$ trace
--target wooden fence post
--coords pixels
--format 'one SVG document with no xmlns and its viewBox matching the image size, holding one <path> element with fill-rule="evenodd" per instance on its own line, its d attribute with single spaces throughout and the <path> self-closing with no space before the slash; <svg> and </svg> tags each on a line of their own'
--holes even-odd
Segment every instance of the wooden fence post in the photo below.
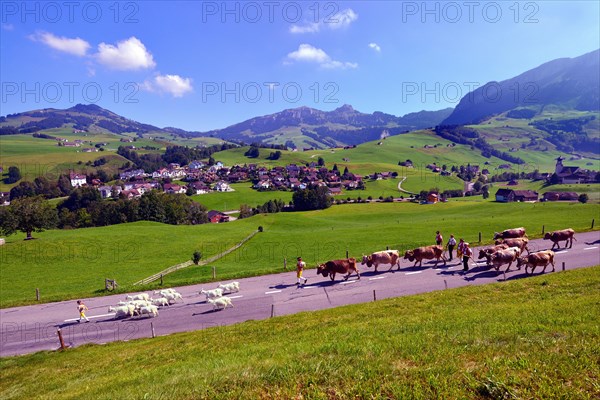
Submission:
<svg viewBox="0 0 600 400">
<path fill-rule="evenodd" d="M 163 286 L 163 274 L 161 274 L 160 277 L 160 285 Z"/>
<path fill-rule="evenodd" d="M 216 279 L 216 267 L 214 266 L 212 267 L 213 271 L 213 279 Z"/>
<path fill-rule="evenodd" d="M 482 234 L 483 233 L 479 232 L 479 243 L 481 243 L 482 239 Z"/>
<path fill-rule="evenodd" d="M 36 300 L 39 301 L 40 301 L 40 292 L 39 288 L 36 288 Z"/>
<path fill-rule="evenodd" d="M 271 318 L 273 318 L 275 313 L 274 310 L 274 304 L 272 304 L 271 311 Z"/>
<path fill-rule="evenodd" d="M 65 350 L 66 347 L 63 339 L 62 332 L 60 328 L 58 328 L 57 333 L 59 340 L 60 344 L 60 348 L 61 350 Z"/>
<path fill-rule="evenodd" d="M 283 261 L 284 263 L 284 270 L 287 270 L 287 259 L 285 256 Z"/>
<path fill-rule="evenodd" d="M 562 271 L 565 271 L 565 263 L 563 260 L 562 265 Z"/>
<path fill-rule="evenodd" d="M 542 235 L 544 235 L 545 231 L 545 225 L 543 225 L 542 228 Z"/>
<path fill-rule="evenodd" d="M 595 219 L 592 219 L 591 229 L 595 228 L 594 227 Z"/>
<path fill-rule="evenodd" d="M 152 338 L 155 338 L 155 332 L 153 324 L 153 322 L 151 322 L 151 328 Z"/>
<path fill-rule="evenodd" d="M 347 248 L 346 251 L 346 258 L 349 258 L 349 252 Z"/>
<path fill-rule="evenodd" d="M 376 292 L 377 291 L 373 290 L 373 301 L 376 301 L 377 300 L 376 296 Z"/>
<path fill-rule="evenodd" d="M 445 288 L 445 289 L 449 289 L 448 288 L 447 280 L 444 280 Z"/>
</svg>

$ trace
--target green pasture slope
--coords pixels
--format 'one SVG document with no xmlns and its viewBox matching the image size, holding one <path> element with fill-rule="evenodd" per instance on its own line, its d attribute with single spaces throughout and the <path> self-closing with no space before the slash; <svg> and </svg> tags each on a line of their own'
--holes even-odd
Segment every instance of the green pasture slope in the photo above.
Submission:
<svg viewBox="0 0 600 400">
<path fill-rule="evenodd" d="M 48 352 L 0 359 L 0 397 L 7 400 L 24 398 L 81 399 L 228 399 L 232 398 L 255 399 L 435 399 L 596 399 L 600 397 L 600 365 L 597 360 L 600 349 L 600 267 L 551 273 L 525 279 L 481 286 L 473 286 L 269 319 L 149 339 L 84 346 L 62 352 Z"/>
<path fill-rule="evenodd" d="M 593 218 L 597 230 L 600 217 L 597 204 L 563 203 L 511 203 L 505 204 L 486 201 L 451 201 L 432 205 L 422 205 L 411 203 L 382 203 L 337 205 L 326 210 L 298 213 L 284 213 L 254 216 L 248 220 L 264 227 L 264 231 L 237 251 L 211 264 L 216 267 L 219 279 L 226 280 L 245 275 L 257 275 L 283 271 L 283 259 L 291 260 L 301 255 L 310 267 L 327 260 L 346 257 L 346 249 L 352 258 L 387 248 L 404 250 L 434 243 L 435 230 L 440 230 L 447 238 L 451 233 L 458 237 L 462 237 L 473 245 L 478 245 L 479 233 L 481 231 L 483 244 L 491 243 L 494 232 L 518 226 L 525 227 L 530 238 L 542 237 L 542 230 L 549 231 L 571 227 L 577 231 L 590 230 Z M 192 267 L 170 274 L 167 279 L 169 285 L 187 284 L 196 281 L 201 274 L 208 278 L 210 271 L 204 267 Z"/>
<path fill-rule="evenodd" d="M 136 290 L 131 284 L 176 264 L 190 260 L 194 250 L 201 250 L 204 258 L 209 258 L 233 246 L 257 229 L 254 221 L 240 221 L 233 224 L 178 226 L 149 222 L 140 222 L 103 227 L 72 230 L 54 230 L 34 234 L 35 240 L 23 241 L 23 234 L 6 237 L 7 243 L 0 247 L 0 293 L 0 308 L 31 302 L 35 297 L 35 289 L 39 287 L 42 301 L 56 301 L 68 298 L 102 295 L 105 278 L 114 279 L 125 289 Z"/>
<path fill-rule="evenodd" d="M 67 173 L 71 170 L 82 171 L 96 168 L 84 166 L 86 162 L 95 160 L 103 157 L 109 160 L 108 166 L 104 164 L 103 168 L 111 167 L 114 173 L 127 160 L 111 151 L 85 153 L 80 150 L 85 147 L 94 147 L 88 143 L 80 147 L 70 147 L 58 146 L 56 141 L 47 139 L 35 138 L 30 135 L 6 135 L 0 137 L 0 164 L 6 172 L 10 166 L 16 166 L 21 170 L 22 180 L 32 181 L 37 177 L 42 176 L 55 181 L 60 174 Z M 18 183 L 7 185 L 0 181 L 0 190 L 7 191 Z"/>
<path fill-rule="evenodd" d="M 0 249 L 1 273 L 0 307 L 35 303 L 35 289 L 40 288 L 42 301 L 52 301 L 103 294 L 104 278 L 116 279 L 123 291 L 135 291 L 157 287 L 158 283 L 145 287 L 131 286 L 137 281 L 161 271 L 172 265 L 189 260 L 196 249 L 202 251 L 205 259 L 231 247 L 261 226 L 265 229 L 239 249 L 208 266 L 192 266 L 165 276 L 164 284 L 170 286 L 212 281 L 212 266 L 216 267 L 218 281 L 283 271 L 283 259 L 291 260 L 301 255 L 312 268 L 319 262 L 346 256 L 346 249 L 353 258 L 388 247 L 401 250 L 431 244 L 437 229 L 447 237 L 451 232 L 475 245 L 480 231 L 484 243 L 489 243 L 495 231 L 524 225 L 530 238 L 541 236 L 543 224 L 546 231 L 571 227 L 577 231 L 590 230 L 592 219 L 596 218 L 596 229 L 600 220 L 597 204 L 563 203 L 509 203 L 452 201 L 434 205 L 421 205 L 410 203 L 383 203 L 338 205 L 321 211 L 259 215 L 247 219 L 219 225 L 175 226 L 146 222 L 73 230 L 53 230 L 34 235 L 37 240 L 23 241 L 24 234 L 10 236 Z"/>
</svg>

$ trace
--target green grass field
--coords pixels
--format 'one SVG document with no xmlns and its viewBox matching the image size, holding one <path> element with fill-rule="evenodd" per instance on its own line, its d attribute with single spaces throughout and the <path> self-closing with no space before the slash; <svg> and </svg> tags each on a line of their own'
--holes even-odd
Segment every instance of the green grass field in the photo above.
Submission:
<svg viewBox="0 0 600 400">
<path fill-rule="evenodd" d="M 251 221 L 240 221 L 233 224 L 186 226 L 177 226 L 148 222 L 141 222 L 103 227 L 72 230 L 55 230 L 34 234 L 36 240 L 24 241 L 21 234 L 8 237 L 7 244 L 0 247 L 1 268 L 0 273 L 0 307 L 31 302 L 35 289 L 39 287 L 43 302 L 54 301 L 81 296 L 92 296 L 101 294 L 105 278 L 114 279 L 124 288 L 132 289 L 131 284 L 176 264 L 189 260 L 196 249 L 201 250 L 205 259 L 223 251 L 239 242 L 258 227 Z"/>
<path fill-rule="evenodd" d="M 161 337 L 101 345 L 88 345 L 62 352 L 44 353 L 0 359 L 0 397 L 7 400 L 24 398 L 87 399 L 143 398 L 148 399 L 351 399 L 513 399 L 596 399 L 600 396 L 598 355 L 600 351 L 600 266 L 481 286 L 473 286 L 289 316 Z"/>
<path fill-rule="evenodd" d="M 1 273 L 0 307 L 35 303 L 35 288 L 40 288 L 42 301 L 51 301 L 103 294 L 104 278 L 116 279 L 124 292 L 144 289 L 131 284 L 173 265 L 189 260 L 195 250 L 203 251 L 204 259 L 228 249 L 260 226 L 265 230 L 234 252 L 208 266 L 192 266 L 165 276 L 164 283 L 170 286 L 212 281 L 212 266 L 216 267 L 218 280 L 282 272 L 284 258 L 291 259 L 301 255 L 312 268 L 318 262 L 344 257 L 347 251 L 354 257 L 389 247 L 402 250 L 432 243 L 435 231 L 439 230 L 447 236 L 452 233 L 476 245 L 480 231 L 484 242 L 490 243 L 494 231 L 524 225 L 530 238 L 540 237 L 543 224 L 546 231 L 571 227 L 577 231 L 590 230 L 592 219 L 600 220 L 597 205 L 574 203 L 515 203 L 503 204 L 487 201 L 452 201 L 433 205 L 421 205 L 410 203 L 383 203 L 338 205 L 321 211 L 259 215 L 247 219 L 219 225 L 175 226 L 146 222 L 73 230 L 56 230 L 35 234 L 36 240 L 23 241 L 24 233 L 8 237 L 6 245 L 0 247 Z"/>
</svg>

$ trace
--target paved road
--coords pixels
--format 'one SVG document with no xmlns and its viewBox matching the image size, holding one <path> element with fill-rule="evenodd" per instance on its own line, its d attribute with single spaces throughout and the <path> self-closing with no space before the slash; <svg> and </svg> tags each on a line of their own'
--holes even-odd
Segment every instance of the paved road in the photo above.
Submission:
<svg viewBox="0 0 600 400">
<path fill-rule="evenodd" d="M 128 340 L 152 336 L 152 327 L 156 336 L 217 326 L 236 324 L 243 321 L 268 319 L 272 314 L 277 316 L 372 301 L 375 295 L 379 299 L 409 295 L 470 285 L 477 285 L 504 281 L 504 274 L 485 267 L 484 263 L 472 264 L 469 272 L 463 275 L 461 266 L 456 259 L 444 267 L 432 268 L 432 263 L 423 268 L 410 266 L 407 261 L 402 261 L 402 270 L 387 272 L 387 266 L 376 273 L 363 266 L 360 281 L 354 276 L 344 283 L 339 280 L 333 283 L 311 270 L 305 271 L 305 276 L 310 279 L 304 288 L 296 288 L 294 271 L 284 273 L 239 280 L 241 291 L 231 295 L 235 307 L 213 312 L 211 307 L 198 292 L 202 287 L 213 288 L 218 284 L 196 285 L 177 288 L 183 296 L 183 302 L 161 309 L 158 318 L 138 317 L 117 321 L 107 312 L 108 307 L 124 299 L 125 294 L 87 299 L 89 323 L 77 323 L 76 301 L 52 303 L 0 310 L 0 357 L 44 351 L 58 348 L 57 329 L 61 328 L 66 344 L 74 347 L 89 343 L 104 343 L 119 340 Z M 561 271 L 564 262 L 567 270 L 600 264 L 600 231 L 576 234 L 577 240 L 571 249 L 556 250 L 556 272 Z M 507 280 L 525 278 L 525 273 L 513 266 L 512 270 L 505 274 Z M 529 243 L 532 250 L 547 249 L 550 241 L 536 240 Z"/>
</svg>

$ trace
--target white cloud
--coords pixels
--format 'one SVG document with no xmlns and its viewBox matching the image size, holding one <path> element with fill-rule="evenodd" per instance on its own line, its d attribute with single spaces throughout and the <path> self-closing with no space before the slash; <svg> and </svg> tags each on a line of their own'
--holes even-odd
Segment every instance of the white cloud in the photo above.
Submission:
<svg viewBox="0 0 600 400">
<path fill-rule="evenodd" d="M 372 50 L 373 49 L 377 52 L 381 52 L 381 48 L 378 44 L 374 43 L 369 43 L 368 47 L 369 46 Z"/>
<path fill-rule="evenodd" d="M 140 40 L 135 37 L 131 37 L 128 39 L 118 42 L 116 46 L 102 42 L 98 46 L 98 53 L 95 54 L 97 61 L 111 69 L 122 70 L 134 70 L 152 68 L 156 65 L 151 54 Z"/>
<path fill-rule="evenodd" d="M 331 69 L 340 69 L 357 68 L 358 64 L 354 63 L 337 61 L 332 59 L 326 52 L 309 44 L 301 44 L 297 50 L 287 54 L 287 65 L 293 61 L 302 62 L 315 63 L 324 68 Z"/>
<path fill-rule="evenodd" d="M 13 31 L 14 29 L 14 25 L 12 24 L 6 23 L 8 24 L 2 24 L 2 29 L 6 31 Z"/>
<path fill-rule="evenodd" d="M 73 39 L 64 37 L 60 37 L 48 32 L 40 32 L 29 36 L 29 39 L 40 42 L 56 50 L 67 53 L 82 57 L 86 55 L 87 51 L 91 46 L 88 42 L 78 37 Z"/>
<path fill-rule="evenodd" d="M 326 19 L 325 22 L 331 29 L 335 29 L 344 28 L 350 25 L 350 24 L 358 19 L 358 15 L 351 9 L 346 9 L 337 13 L 332 17 L 330 19 Z"/>
<path fill-rule="evenodd" d="M 302 25 L 295 25 L 290 26 L 290 33 L 298 34 L 307 33 L 314 33 L 319 31 L 321 26 L 317 23 L 308 23 L 310 24 Z"/>
<path fill-rule="evenodd" d="M 152 92 L 166 93 L 170 94 L 174 97 L 182 97 L 186 94 L 193 91 L 192 82 L 191 78 L 184 78 L 178 75 L 170 75 L 157 75 L 151 80 L 147 80 L 139 86 L 144 90 Z"/>
<path fill-rule="evenodd" d="M 350 24 L 358 19 L 358 14 L 351 9 L 346 9 L 336 13 L 332 16 L 324 16 L 323 21 L 306 23 L 303 25 L 298 25 L 294 24 L 290 26 L 289 31 L 294 34 L 313 33 L 319 32 L 322 26 L 334 30 L 348 27 Z"/>
</svg>

